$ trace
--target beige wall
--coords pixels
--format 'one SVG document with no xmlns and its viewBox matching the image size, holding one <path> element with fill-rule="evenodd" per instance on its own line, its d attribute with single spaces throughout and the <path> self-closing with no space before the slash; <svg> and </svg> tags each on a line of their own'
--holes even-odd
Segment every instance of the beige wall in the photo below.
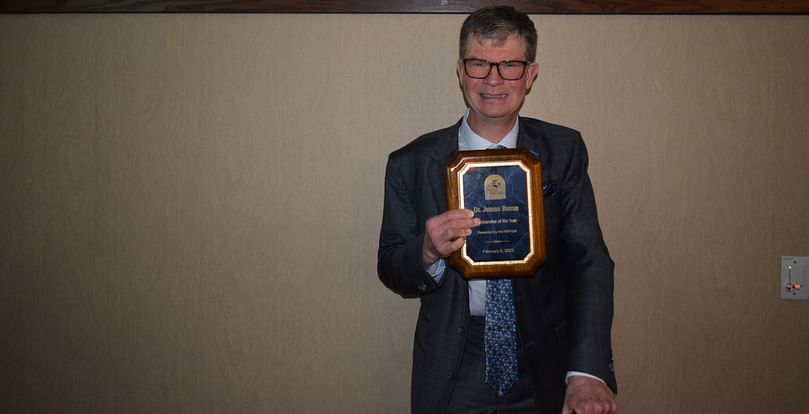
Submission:
<svg viewBox="0 0 809 414">
<path fill-rule="evenodd" d="M 401 299 L 382 287 L 375 274 L 376 241 L 381 217 L 382 177 L 387 153 L 422 133 L 454 122 L 464 108 L 453 74 L 457 32 L 462 15 L 66 15 L 58 16 L 0 16 L 0 409 L 5 413 L 165 412 L 176 413 L 408 413 L 410 352 L 418 302 Z M 803 411 L 809 374 L 809 304 L 778 300 L 780 255 L 809 255 L 809 17 L 758 16 L 539 16 L 541 77 L 522 113 L 573 126 L 585 133 L 605 236 L 617 263 L 615 345 L 623 413 L 782 413 Z"/>
</svg>

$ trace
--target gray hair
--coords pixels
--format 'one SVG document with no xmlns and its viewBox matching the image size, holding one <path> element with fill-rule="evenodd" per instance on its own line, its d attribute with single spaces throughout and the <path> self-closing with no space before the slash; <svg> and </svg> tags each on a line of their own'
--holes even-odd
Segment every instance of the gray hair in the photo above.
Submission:
<svg viewBox="0 0 809 414">
<path fill-rule="evenodd" d="M 467 50 L 467 40 L 471 37 L 479 39 L 490 39 L 498 41 L 504 41 L 510 36 L 516 34 L 522 38 L 525 44 L 526 60 L 533 63 L 536 57 L 537 43 L 537 34 L 534 24 L 527 15 L 510 6 L 494 6 L 479 9 L 468 16 L 461 27 L 459 54 L 461 59 L 465 58 Z"/>
</svg>

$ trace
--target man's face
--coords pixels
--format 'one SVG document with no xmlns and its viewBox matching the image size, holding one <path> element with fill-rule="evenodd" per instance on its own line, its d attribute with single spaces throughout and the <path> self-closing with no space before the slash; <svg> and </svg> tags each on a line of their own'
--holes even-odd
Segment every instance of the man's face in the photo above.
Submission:
<svg viewBox="0 0 809 414">
<path fill-rule="evenodd" d="M 533 83 L 537 73 L 537 63 L 531 63 L 526 69 L 524 76 L 517 80 L 505 80 L 500 77 L 496 67 L 492 67 L 488 76 L 484 79 L 474 79 L 465 74 L 463 61 L 459 60 L 457 66 L 457 73 L 464 95 L 471 110 L 469 121 L 473 128 L 485 124 L 493 125 L 498 124 L 511 126 L 515 121 L 516 115 Z M 516 35 L 511 35 L 504 42 L 491 39 L 480 39 L 470 36 L 467 40 L 467 50 L 465 58 L 481 59 L 491 62 L 500 62 L 506 60 L 526 60 L 525 46 L 522 38 Z"/>
</svg>

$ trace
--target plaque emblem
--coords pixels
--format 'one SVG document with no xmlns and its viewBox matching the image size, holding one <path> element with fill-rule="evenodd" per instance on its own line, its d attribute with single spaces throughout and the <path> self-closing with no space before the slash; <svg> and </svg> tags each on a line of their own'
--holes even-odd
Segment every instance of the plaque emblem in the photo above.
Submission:
<svg viewBox="0 0 809 414">
<path fill-rule="evenodd" d="M 502 200 L 506 199 L 506 188 L 505 181 L 501 175 L 495 174 L 491 174 L 485 178 L 484 182 L 485 192 L 485 200 Z"/>
</svg>

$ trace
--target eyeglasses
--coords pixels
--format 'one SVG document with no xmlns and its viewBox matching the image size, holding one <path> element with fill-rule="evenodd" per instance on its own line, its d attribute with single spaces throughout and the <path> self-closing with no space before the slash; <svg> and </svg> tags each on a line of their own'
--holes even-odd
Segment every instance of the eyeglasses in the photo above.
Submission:
<svg viewBox="0 0 809 414">
<path fill-rule="evenodd" d="M 497 62 L 491 62 L 480 59 L 463 59 L 464 66 L 464 70 L 467 76 L 477 79 L 484 79 L 489 76 L 492 67 L 496 67 L 500 77 L 505 80 L 518 80 L 524 76 L 526 67 L 530 63 L 526 61 L 508 60 Z"/>
</svg>

